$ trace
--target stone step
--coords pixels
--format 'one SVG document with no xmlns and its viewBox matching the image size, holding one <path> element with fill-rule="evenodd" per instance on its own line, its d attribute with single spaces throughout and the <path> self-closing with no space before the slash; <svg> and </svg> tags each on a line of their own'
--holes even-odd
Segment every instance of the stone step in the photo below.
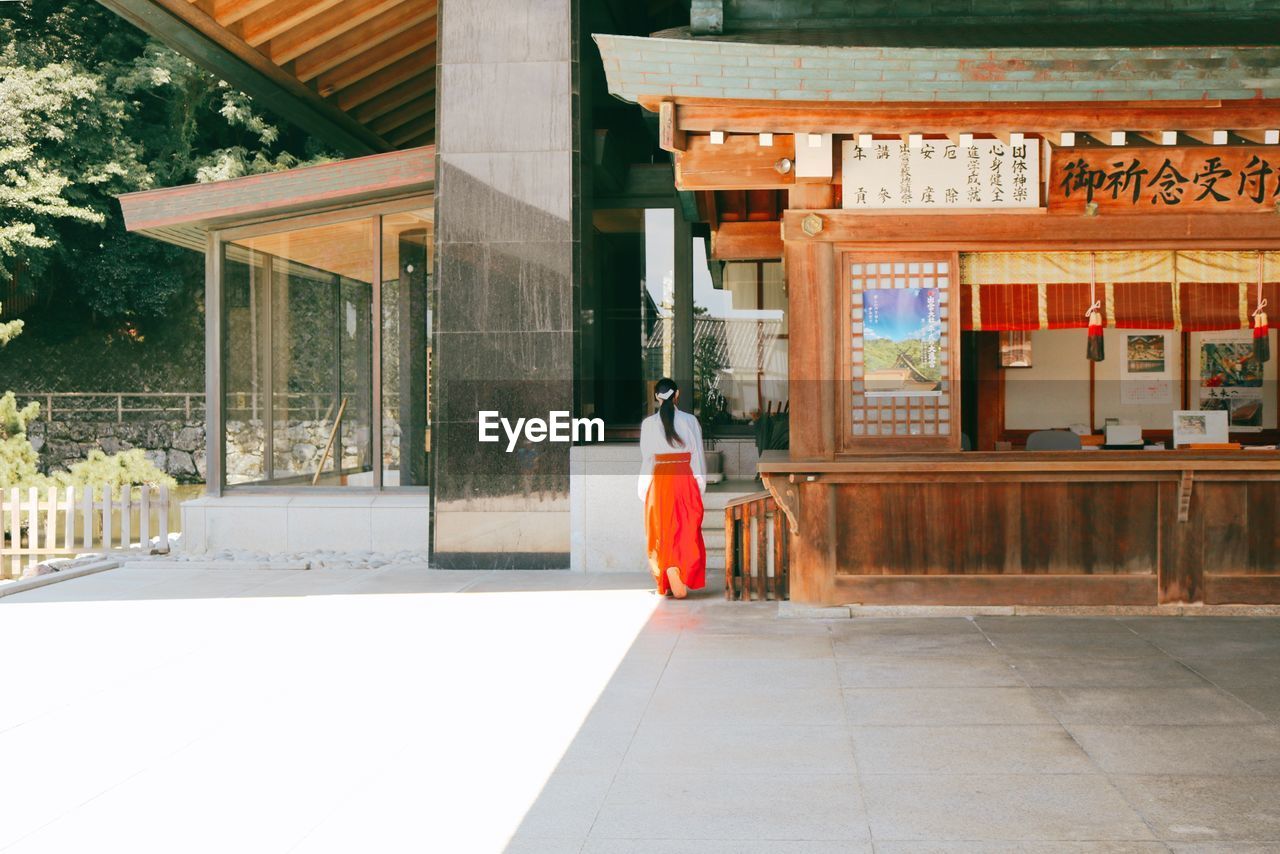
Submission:
<svg viewBox="0 0 1280 854">
<path fill-rule="evenodd" d="M 724 510 L 728 502 L 744 496 L 763 491 L 760 483 L 753 479 L 731 479 L 710 486 L 703 498 L 704 509 L 706 514 L 718 513 L 722 520 Z"/>
</svg>

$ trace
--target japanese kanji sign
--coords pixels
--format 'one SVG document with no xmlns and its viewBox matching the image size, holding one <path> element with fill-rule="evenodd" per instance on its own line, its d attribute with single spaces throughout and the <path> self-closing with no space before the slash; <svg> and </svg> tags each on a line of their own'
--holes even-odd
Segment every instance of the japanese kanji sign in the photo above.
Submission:
<svg viewBox="0 0 1280 854">
<path fill-rule="evenodd" d="M 1274 206 L 1280 199 L 1280 148 L 1207 146 L 1196 148 L 1083 149 L 1077 148 L 1053 149 L 1049 187 L 1049 209 L 1059 211 L 1082 211 L 1089 202 L 1096 203 L 1100 211 L 1146 213 L 1177 211 L 1259 210 Z"/>
<path fill-rule="evenodd" d="M 996 140 L 975 140 L 972 145 L 960 146 L 945 140 L 926 140 L 916 149 L 896 140 L 878 140 L 865 149 L 850 139 L 842 144 L 843 208 L 848 209 L 883 209 L 1034 208 L 1040 204 L 1040 149 L 1038 140 L 1027 140 L 1017 146 L 1007 146 Z"/>
</svg>

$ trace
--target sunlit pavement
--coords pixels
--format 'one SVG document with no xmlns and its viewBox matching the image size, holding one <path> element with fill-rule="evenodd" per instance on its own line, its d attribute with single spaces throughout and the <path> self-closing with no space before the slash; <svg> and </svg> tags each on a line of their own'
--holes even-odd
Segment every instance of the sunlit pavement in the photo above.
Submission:
<svg viewBox="0 0 1280 854">
<path fill-rule="evenodd" d="M 1280 620 L 1259 618 L 1042 618 L 781 620 L 769 604 L 727 603 L 713 590 L 687 602 L 664 601 L 648 593 L 645 577 L 546 573 L 454 573 L 392 567 L 379 570 L 117 570 L 0 599 L 0 852 L 589 852 L 595 854 L 914 852 L 1259 852 L 1280 850 Z"/>
</svg>

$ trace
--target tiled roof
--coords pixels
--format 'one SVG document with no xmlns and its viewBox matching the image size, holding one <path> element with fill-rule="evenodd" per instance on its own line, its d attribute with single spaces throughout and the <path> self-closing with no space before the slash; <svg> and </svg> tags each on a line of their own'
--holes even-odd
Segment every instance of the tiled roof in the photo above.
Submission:
<svg viewBox="0 0 1280 854">
<path fill-rule="evenodd" d="M 624 100 L 674 97 L 798 101 L 915 102 L 1172 100 L 1280 98 L 1280 47 L 972 48 L 833 47 L 596 35 L 611 93 Z"/>
</svg>

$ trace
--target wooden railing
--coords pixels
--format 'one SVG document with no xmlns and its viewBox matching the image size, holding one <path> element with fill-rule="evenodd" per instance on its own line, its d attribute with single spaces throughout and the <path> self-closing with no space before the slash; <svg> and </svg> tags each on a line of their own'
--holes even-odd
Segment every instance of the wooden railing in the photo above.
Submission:
<svg viewBox="0 0 1280 854">
<path fill-rule="evenodd" d="M 0 579 L 20 577 L 24 569 L 48 558 L 104 552 L 138 543 L 145 551 L 153 534 L 159 538 L 158 551 L 167 551 L 170 526 L 168 487 L 137 486 L 132 488 L 56 487 L 45 490 L 13 488 L 0 492 Z"/>
<path fill-rule="evenodd" d="M 725 597 L 731 600 L 784 600 L 788 598 L 790 530 L 785 517 L 769 492 L 759 492 L 732 501 L 725 507 Z"/>
<path fill-rule="evenodd" d="M 181 417 L 188 421 L 204 418 L 205 394 L 200 392 L 18 392 L 14 394 L 20 405 L 34 401 L 41 405 L 40 418 L 45 421 L 62 420 L 90 420 L 123 422 L 135 418 L 162 416 Z"/>
</svg>

